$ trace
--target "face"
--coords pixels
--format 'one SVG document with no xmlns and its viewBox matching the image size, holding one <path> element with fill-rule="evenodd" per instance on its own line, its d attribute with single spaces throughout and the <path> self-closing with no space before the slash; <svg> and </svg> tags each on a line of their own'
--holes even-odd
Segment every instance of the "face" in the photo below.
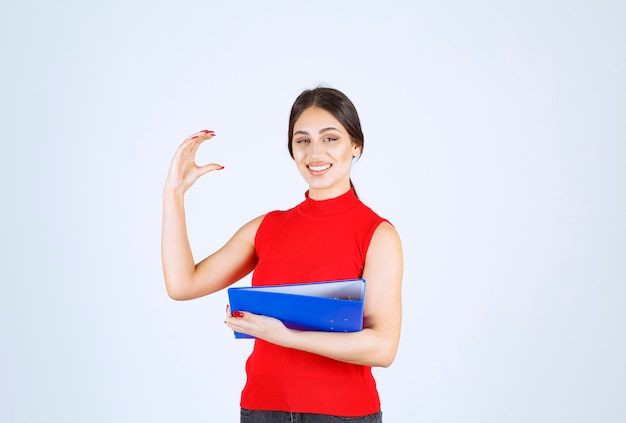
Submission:
<svg viewBox="0 0 626 423">
<path fill-rule="evenodd" d="M 309 185 L 309 198 L 316 200 L 321 200 L 334 198 L 347 192 L 350 188 L 350 171 L 353 158 L 360 154 L 360 148 L 354 145 L 350 136 L 345 128 L 332 114 L 321 108 L 312 107 L 305 110 L 294 124 L 292 145 L 293 149 L 293 156 L 299 171 Z"/>
</svg>

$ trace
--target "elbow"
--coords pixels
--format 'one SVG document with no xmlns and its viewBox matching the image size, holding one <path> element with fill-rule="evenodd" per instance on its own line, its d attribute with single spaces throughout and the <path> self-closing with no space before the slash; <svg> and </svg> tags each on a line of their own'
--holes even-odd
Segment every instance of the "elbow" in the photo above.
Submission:
<svg viewBox="0 0 626 423">
<path fill-rule="evenodd" d="M 170 299 L 178 301 L 183 301 L 187 299 L 182 295 L 182 294 L 175 290 L 168 288 L 167 289 L 167 293 Z"/>
<path fill-rule="evenodd" d="M 373 364 L 372 362 L 372 367 L 378 367 L 387 368 L 391 366 L 395 359 L 397 351 L 398 345 L 396 342 L 386 341 L 387 342 L 382 342 L 379 346 L 377 358 Z"/>
<path fill-rule="evenodd" d="M 390 367 L 394 361 L 395 357 L 395 355 L 385 359 L 385 360 L 381 362 L 379 366 L 376 367 L 386 368 Z"/>
<path fill-rule="evenodd" d="M 167 293 L 170 299 L 178 301 L 184 301 L 189 299 L 175 291 L 173 291 L 167 290 Z"/>
<path fill-rule="evenodd" d="M 391 342 L 384 341 L 386 342 L 381 342 L 376 346 L 376 351 L 370 354 L 368 361 L 366 359 L 364 364 L 373 367 L 381 367 L 386 368 L 392 365 L 396 357 L 396 352 L 398 349 L 398 344 Z"/>
<path fill-rule="evenodd" d="M 375 367 L 378 367 L 387 368 L 391 366 L 395 359 L 396 354 L 394 350 L 393 352 L 389 352 L 381 356 L 379 361 L 378 362 Z"/>
<path fill-rule="evenodd" d="M 170 299 L 178 301 L 184 301 L 188 300 L 192 298 L 189 293 L 179 287 L 175 284 L 166 282 L 166 288 L 167 294 Z"/>
<path fill-rule="evenodd" d="M 393 334 L 381 329 L 367 328 L 361 333 L 368 334 L 368 347 L 363 352 L 361 364 L 373 367 L 379 367 L 386 368 L 391 366 L 395 359 L 399 343 L 399 333 Z"/>
</svg>

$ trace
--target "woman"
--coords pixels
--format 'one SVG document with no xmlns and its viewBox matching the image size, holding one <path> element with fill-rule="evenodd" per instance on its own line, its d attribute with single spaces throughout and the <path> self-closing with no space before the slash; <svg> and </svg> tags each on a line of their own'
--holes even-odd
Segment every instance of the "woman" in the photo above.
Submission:
<svg viewBox="0 0 626 423">
<path fill-rule="evenodd" d="M 197 264 L 193 260 L 186 229 L 183 194 L 201 175 L 224 168 L 218 164 L 196 165 L 195 154 L 201 143 L 216 136 L 213 131 L 201 131 L 187 138 L 178 149 L 171 163 L 164 191 L 162 242 L 162 259 L 167 292 L 173 299 L 184 300 L 200 297 L 224 289 L 253 271 L 252 285 L 268 285 L 362 278 L 366 280 L 363 331 L 350 333 L 339 333 L 290 330 L 276 319 L 242 310 L 227 311 L 225 324 L 232 330 L 255 336 L 255 345 L 246 365 L 247 381 L 241 397 L 241 422 L 333 422 L 337 421 L 382 422 L 379 398 L 371 371 L 372 366 L 388 367 L 394 359 L 399 342 L 401 319 L 401 286 L 403 263 L 400 239 L 394 227 L 362 203 L 356 195 L 350 177 L 352 161 L 362 153 L 364 140 L 357 111 L 351 101 L 340 91 L 328 87 L 304 91 L 296 100 L 289 116 L 288 149 L 299 171 L 309 186 L 303 202 L 288 211 L 275 211 L 256 218 L 241 227 L 223 247 Z"/>
</svg>

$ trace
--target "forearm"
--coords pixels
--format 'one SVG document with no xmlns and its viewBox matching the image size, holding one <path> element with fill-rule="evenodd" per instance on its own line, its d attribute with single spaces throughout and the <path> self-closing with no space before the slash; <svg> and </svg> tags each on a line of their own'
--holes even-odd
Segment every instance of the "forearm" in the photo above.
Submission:
<svg viewBox="0 0 626 423">
<path fill-rule="evenodd" d="M 375 330 L 366 328 L 359 332 L 345 333 L 331 332 L 299 331 L 291 330 L 284 346 L 324 356 L 337 360 L 361 365 L 377 367 L 388 367 L 393 361 L 396 354 L 398 342 L 389 336 L 382 335 Z"/>
<path fill-rule="evenodd" d="M 187 233 L 183 193 L 170 189 L 165 189 L 163 196 L 163 210 L 162 231 L 161 248 L 163 272 L 168 293 L 173 299 L 186 299 L 186 289 L 193 284 L 193 277 L 195 270 L 195 265 Z"/>
</svg>

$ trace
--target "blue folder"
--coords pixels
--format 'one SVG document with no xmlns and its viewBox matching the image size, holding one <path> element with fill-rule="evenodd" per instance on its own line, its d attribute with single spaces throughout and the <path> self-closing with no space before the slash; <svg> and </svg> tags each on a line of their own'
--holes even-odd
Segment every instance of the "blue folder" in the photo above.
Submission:
<svg viewBox="0 0 626 423">
<path fill-rule="evenodd" d="M 244 287 L 233 287 L 228 289 L 229 302 L 232 311 L 248 311 L 254 313 L 278 318 L 289 328 L 299 330 L 305 330 L 339 332 L 355 332 L 363 329 L 363 310 L 365 291 L 365 279 L 359 279 L 347 280 L 280 285 Z M 235 338 L 254 338 L 251 336 L 235 332 Z"/>
</svg>

